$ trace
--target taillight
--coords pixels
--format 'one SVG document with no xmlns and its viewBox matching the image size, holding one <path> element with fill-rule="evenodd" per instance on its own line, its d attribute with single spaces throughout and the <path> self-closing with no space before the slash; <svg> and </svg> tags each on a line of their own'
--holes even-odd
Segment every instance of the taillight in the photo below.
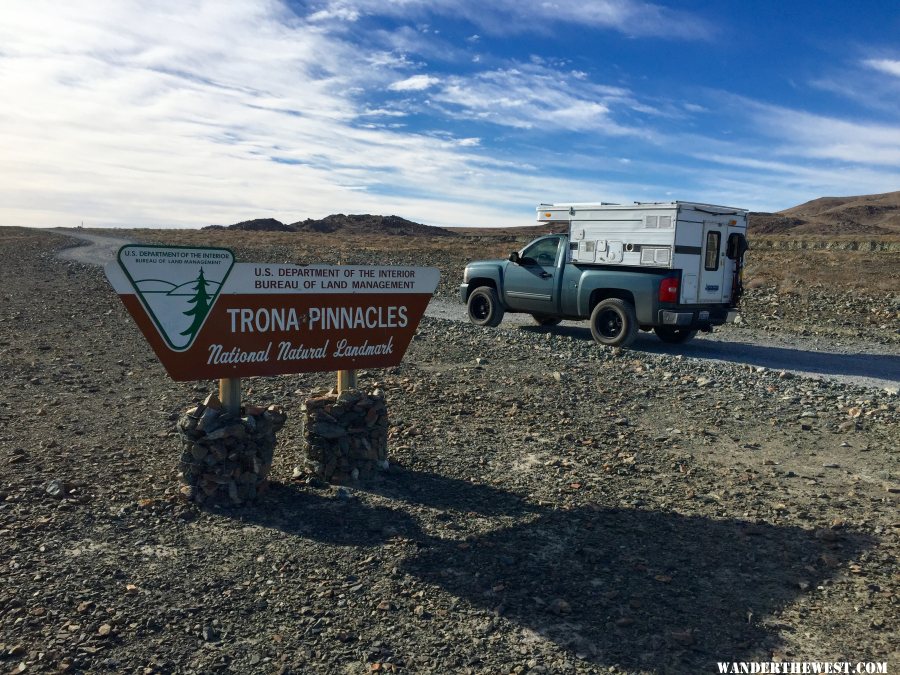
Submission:
<svg viewBox="0 0 900 675">
<path fill-rule="evenodd" d="M 670 303 L 678 303 L 679 287 L 679 279 L 675 277 L 663 279 L 660 284 L 658 296 L 659 302 Z"/>
</svg>

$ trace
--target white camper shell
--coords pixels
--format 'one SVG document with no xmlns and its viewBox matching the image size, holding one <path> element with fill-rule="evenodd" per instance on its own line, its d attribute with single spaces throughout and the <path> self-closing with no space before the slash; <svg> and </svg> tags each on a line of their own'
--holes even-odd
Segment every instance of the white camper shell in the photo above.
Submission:
<svg viewBox="0 0 900 675">
<path fill-rule="evenodd" d="M 747 210 L 699 203 L 675 201 L 663 203 L 635 203 L 631 205 L 600 203 L 541 204 L 537 209 L 538 222 L 567 224 L 569 232 L 568 261 L 578 265 L 597 265 L 636 268 L 660 268 L 681 270 L 680 302 L 686 304 L 724 303 L 730 300 L 739 262 L 725 255 L 732 234 L 746 238 Z"/>
</svg>

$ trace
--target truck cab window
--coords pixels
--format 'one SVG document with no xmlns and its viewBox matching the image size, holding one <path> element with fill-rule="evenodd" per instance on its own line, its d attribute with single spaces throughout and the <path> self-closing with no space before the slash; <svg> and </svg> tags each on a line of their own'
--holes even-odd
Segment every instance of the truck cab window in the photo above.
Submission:
<svg viewBox="0 0 900 675">
<path fill-rule="evenodd" d="M 526 264 L 548 266 L 555 264 L 560 241 L 560 237 L 552 237 L 544 239 L 538 240 L 523 250 L 521 257 L 522 264 Z"/>
</svg>

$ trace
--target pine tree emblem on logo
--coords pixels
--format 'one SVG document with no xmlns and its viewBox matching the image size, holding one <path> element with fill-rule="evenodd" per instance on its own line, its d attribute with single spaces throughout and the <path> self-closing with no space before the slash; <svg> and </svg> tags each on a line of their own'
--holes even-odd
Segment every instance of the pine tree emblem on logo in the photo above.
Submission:
<svg viewBox="0 0 900 675">
<path fill-rule="evenodd" d="M 206 321 L 234 264 L 234 255 L 229 249 L 126 245 L 118 252 L 118 263 L 134 290 L 147 314 L 151 319 L 168 347 L 175 351 L 185 351 L 191 347 Z"/>
</svg>

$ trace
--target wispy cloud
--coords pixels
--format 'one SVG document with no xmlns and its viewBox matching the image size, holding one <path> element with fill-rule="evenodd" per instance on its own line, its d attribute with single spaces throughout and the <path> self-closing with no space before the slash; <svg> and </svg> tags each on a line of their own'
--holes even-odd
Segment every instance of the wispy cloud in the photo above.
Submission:
<svg viewBox="0 0 900 675">
<path fill-rule="evenodd" d="M 543 0 L 496 0 L 486 3 L 479 0 L 401 0 L 394 2 L 379 0 L 329 0 L 313 16 L 332 16 L 343 20 L 347 14 L 356 18 L 361 15 L 403 17 L 422 17 L 430 15 L 440 15 L 466 19 L 488 34 L 507 34 L 524 32 L 541 33 L 552 25 L 577 25 L 581 27 L 608 29 L 635 36 L 660 36 L 671 39 L 707 39 L 716 33 L 715 27 L 708 21 L 687 11 L 675 10 L 658 4 L 636 0 L 557 0 L 550 2 Z"/>
<path fill-rule="evenodd" d="M 467 136 L 454 143 L 420 134 L 366 127 L 356 122 L 377 112 L 359 94 L 361 85 L 372 87 L 397 79 L 393 66 L 372 63 L 368 54 L 306 24 L 291 22 L 279 4 L 243 6 L 243 11 L 223 11 L 217 2 L 156 4 L 150 12 L 144 3 L 117 3 L 119 17 L 104 2 L 71 10 L 36 2 L 23 11 L 1 13 L 0 38 L 5 55 L 0 62 L 0 88 L 17 106 L 0 108 L 0 140 L 6 160 L 0 164 L 0 192 L 4 201 L 3 222 L 55 225 L 81 221 L 99 224 L 206 224 L 269 213 L 287 218 L 354 210 L 381 212 L 404 209 L 407 215 L 432 222 L 447 222 L 444 194 L 473 197 L 472 168 L 493 172 L 497 165 L 491 158 L 467 153 L 478 145 Z M 390 116 L 401 111 L 382 109 Z"/>
<path fill-rule="evenodd" d="M 430 102 L 441 105 L 448 115 L 473 119 L 498 125 L 522 129 L 586 131 L 590 130 L 616 135 L 641 133 L 636 129 L 626 127 L 616 122 L 611 112 L 612 107 L 630 101 L 630 93 L 623 89 L 585 82 L 581 73 L 560 71 L 532 62 L 505 69 L 479 72 L 469 76 L 454 76 L 446 78 L 441 87 L 430 96 Z"/>
<path fill-rule="evenodd" d="M 321 2 L 301 16 L 279 0 L 257 2 L 84 0 L 76 4 L 32 0 L 0 4 L 0 92 L 15 105 L 0 106 L 0 224 L 63 225 L 76 223 L 137 225 L 226 223 L 267 215 L 289 220 L 338 212 L 396 213 L 431 224 L 529 224 L 537 201 L 655 199 L 666 194 L 763 208 L 791 206 L 798 196 L 845 192 L 851 186 L 870 184 L 872 192 L 900 182 L 900 129 L 889 119 L 866 121 L 777 106 L 721 91 L 662 100 L 611 79 L 605 81 L 587 64 L 522 50 L 516 58 L 491 51 L 496 34 L 578 24 L 626 33 L 637 25 L 656 42 L 665 24 L 709 35 L 713 29 L 693 16 L 641 2 L 522 1 L 421 0 Z M 440 14 L 471 23 L 452 41 L 433 25 Z M 865 66 L 873 79 L 894 81 L 877 68 Z M 392 20 L 370 25 L 372 14 Z M 472 63 L 475 42 L 483 62 Z"/>
<path fill-rule="evenodd" d="M 868 59 L 862 62 L 868 68 L 900 78 L 900 60 L 886 59 Z"/>
<path fill-rule="evenodd" d="M 778 139 L 779 145 L 774 149 L 777 155 L 833 160 L 847 163 L 893 167 L 900 166 L 900 126 L 881 122 L 852 121 L 750 101 L 746 101 L 747 108 L 757 125 L 760 133 Z"/>
<path fill-rule="evenodd" d="M 440 82 L 439 78 L 427 75 L 419 74 L 393 83 L 388 86 L 388 89 L 394 91 L 423 91 Z"/>
</svg>

